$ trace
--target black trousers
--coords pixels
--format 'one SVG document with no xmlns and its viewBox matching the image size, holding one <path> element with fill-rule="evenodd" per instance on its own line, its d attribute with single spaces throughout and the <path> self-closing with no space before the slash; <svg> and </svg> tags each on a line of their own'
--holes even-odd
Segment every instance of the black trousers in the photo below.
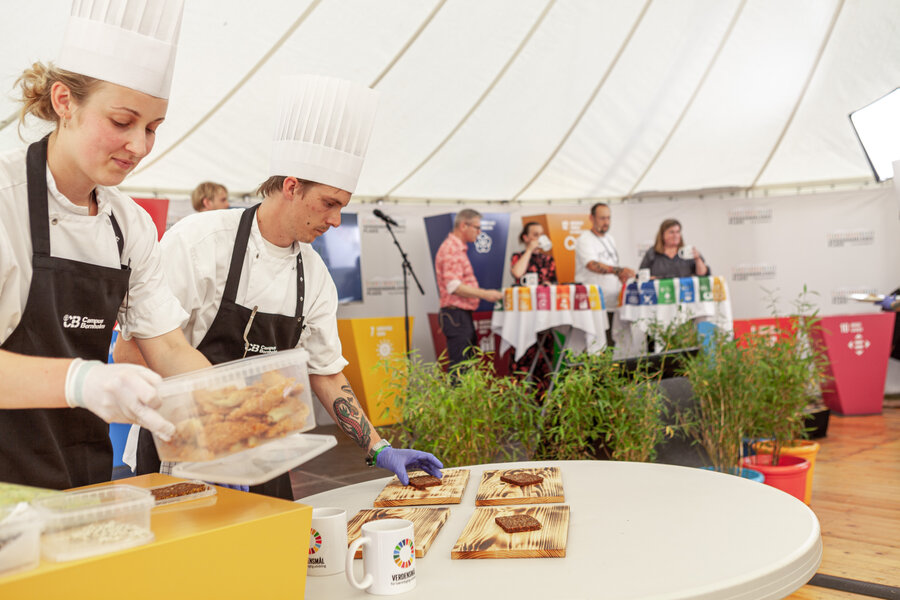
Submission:
<svg viewBox="0 0 900 600">
<path fill-rule="evenodd" d="M 470 348 L 477 345 L 477 338 L 471 311 L 453 307 L 441 307 L 439 314 L 439 321 L 440 327 L 447 340 L 447 350 L 450 368 L 471 356 Z"/>
</svg>

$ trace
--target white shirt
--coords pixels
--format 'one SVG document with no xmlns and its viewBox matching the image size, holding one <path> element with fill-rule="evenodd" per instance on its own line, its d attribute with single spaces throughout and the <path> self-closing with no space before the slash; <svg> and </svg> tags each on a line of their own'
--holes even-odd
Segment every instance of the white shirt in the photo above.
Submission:
<svg viewBox="0 0 900 600">
<path fill-rule="evenodd" d="M 97 186 L 96 195 L 99 208 L 97 216 L 89 216 L 89 208 L 75 205 L 59 192 L 51 173 L 47 168 L 48 203 L 51 256 L 115 268 L 121 267 L 116 237 L 109 218 L 110 213 L 114 214 L 124 236 L 124 247 L 121 262 L 131 267 L 128 296 L 128 310 L 121 306 L 118 315 L 119 326 L 125 335 L 147 338 L 164 334 L 177 329 L 185 314 L 167 286 L 161 268 L 157 231 L 148 213 L 131 199 L 114 188 Z M 19 324 L 26 304 L 32 276 L 32 252 L 27 195 L 26 148 L 0 155 L 0 343 L 4 342 Z"/>
<path fill-rule="evenodd" d="M 614 239 L 609 233 L 599 237 L 591 229 L 582 232 L 576 241 L 575 248 L 575 280 L 580 283 L 597 285 L 603 294 L 606 311 L 612 311 L 616 309 L 622 285 L 617 275 L 612 274 L 600 274 L 588 269 L 587 264 L 593 260 L 611 266 L 619 266 L 619 257 Z"/>
<path fill-rule="evenodd" d="M 306 326 L 297 345 L 309 351 L 310 359 L 308 366 L 310 374 L 329 375 L 341 372 L 348 362 L 343 358 L 336 317 L 338 299 L 336 287 L 321 257 L 309 244 L 295 243 L 292 247 L 280 248 L 268 242 L 261 236 L 256 218 L 254 218 L 244 258 L 242 273 L 235 299 L 237 304 L 250 308 L 257 306 L 260 312 L 293 316 L 296 310 L 296 257 L 298 250 L 302 255 L 304 273 L 305 295 L 303 312 Z M 230 209 L 191 214 L 173 226 L 162 238 L 163 267 L 170 287 L 189 315 L 180 325 L 189 341 L 195 348 L 200 344 L 213 322 L 221 304 L 230 264 L 236 234 L 243 211 Z"/>
</svg>

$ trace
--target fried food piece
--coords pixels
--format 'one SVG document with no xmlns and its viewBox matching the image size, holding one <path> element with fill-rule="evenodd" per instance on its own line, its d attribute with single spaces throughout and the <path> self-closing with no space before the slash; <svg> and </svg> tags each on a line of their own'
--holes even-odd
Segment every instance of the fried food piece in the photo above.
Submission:
<svg viewBox="0 0 900 600">
<path fill-rule="evenodd" d="M 527 486 L 541 483 L 544 480 L 542 476 L 531 473 L 510 472 L 502 474 L 500 478 L 502 482 L 508 483 L 520 486 Z"/>
<path fill-rule="evenodd" d="M 530 531 L 539 530 L 543 527 L 540 522 L 532 516 L 523 514 L 503 516 L 495 517 L 495 521 L 506 533 L 516 533 Z"/>
<path fill-rule="evenodd" d="M 421 476 L 411 477 L 409 480 L 409 485 L 415 487 L 416 489 L 423 490 L 427 489 L 429 487 L 441 485 L 441 479 L 430 475 L 423 475 Z"/>
</svg>

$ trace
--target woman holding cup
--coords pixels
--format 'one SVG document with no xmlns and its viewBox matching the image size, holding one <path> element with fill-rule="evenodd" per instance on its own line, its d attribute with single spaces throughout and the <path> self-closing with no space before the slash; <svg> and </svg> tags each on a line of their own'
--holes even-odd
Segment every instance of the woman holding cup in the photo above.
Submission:
<svg viewBox="0 0 900 600">
<path fill-rule="evenodd" d="M 534 220 L 525 224 L 518 240 L 526 247 L 524 251 L 511 255 L 511 272 L 515 280 L 523 285 L 545 285 L 558 283 L 555 259 L 548 253 L 552 246 L 550 240 L 544 233 L 543 226 Z M 518 362 L 510 354 L 510 371 L 523 376 L 527 373 L 537 354 L 538 347 L 535 343 L 526 352 Z M 550 367 L 542 359 L 535 364 L 534 379 L 540 392 L 546 388 L 549 381 Z M 553 338 L 551 334 L 543 337 L 544 351 L 547 356 L 552 356 L 553 346 Z"/>
<path fill-rule="evenodd" d="M 661 224 L 657 234 L 654 246 L 647 250 L 640 265 L 639 270 L 649 269 L 650 276 L 656 278 L 669 278 L 697 276 L 707 276 L 711 274 L 709 267 L 696 247 L 685 245 L 681 232 L 681 223 L 675 219 L 666 219 Z"/>
<path fill-rule="evenodd" d="M 525 224 L 519 236 L 519 241 L 526 246 L 525 251 L 514 253 L 511 257 L 511 272 L 516 282 L 526 285 L 525 278 L 526 274 L 536 273 L 536 280 L 532 285 L 557 284 L 556 264 L 553 258 L 549 253 L 552 245 L 549 239 L 544 233 L 543 227 L 539 223 L 532 221 Z"/>
</svg>

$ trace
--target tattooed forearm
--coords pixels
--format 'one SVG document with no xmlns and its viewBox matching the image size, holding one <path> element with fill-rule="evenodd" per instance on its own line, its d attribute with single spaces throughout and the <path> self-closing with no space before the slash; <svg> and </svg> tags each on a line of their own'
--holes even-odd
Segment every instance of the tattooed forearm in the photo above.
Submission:
<svg viewBox="0 0 900 600">
<path fill-rule="evenodd" d="M 366 451 L 370 446 L 372 433 L 370 425 L 353 393 L 350 385 L 345 385 L 340 388 L 348 397 L 337 397 L 333 402 L 334 411 L 338 425 L 350 439 L 354 441 Z"/>
</svg>

